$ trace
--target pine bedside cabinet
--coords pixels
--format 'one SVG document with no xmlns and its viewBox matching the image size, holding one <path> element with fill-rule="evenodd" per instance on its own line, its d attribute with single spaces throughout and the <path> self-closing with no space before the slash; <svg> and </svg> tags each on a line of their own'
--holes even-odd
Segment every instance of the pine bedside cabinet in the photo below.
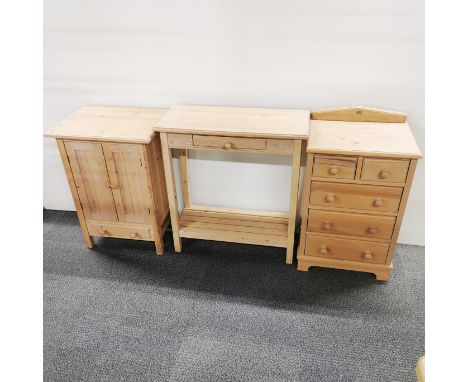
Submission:
<svg viewBox="0 0 468 382">
<path fill-rule="evenodd" d="M 407 123 L 405 114 L 366 108 L 355 107 L 311 112 L 310 133 L 307 149 L 307 161 L 301 209 L 302 219 L 300 241 L 298 249 L 298 269 L 304 271 L 313 266 L 326 267 L 375 273 L 377 280 L 388 280 L 392 267 L 392 261 L 397 240 L 418 159 L 421 154 Z"/>
<path fill-rule="evenodd" d="M 302 143 L 308 136 L 310 112 L 305 110 L 262 109 L 194 106 L 174 106 L 156 123 L 156 130 L 160 132 L 169 201 L 175 251 L 182 251 L 181 237 L 281 247 L 286 248 L 286 263 L 293 263 L 293 254 Z M 245 152 L 292 156 L 292 176 L 290 182 L 290 194 L 289 213 L 240 210 L 193 205 L 190 196 L 187 159 L 189 150 L 216 150 L 230 152 Z M 175 188 L 172 155 L 173 149 L 177 149 L 179 155 L 183 192 L 184 210 L 179 214 Z"/>
<path fill-rule="evenodd" d="M 154 123 L 167 111 L 163 109 L 116 107 L 85 106 L 51 129 L 45 136 L 56 138 L 76 209 L 86 246 L 92 248 L 94 244 L 92 236 L 101 236 L 150 241 L 155 241 L 156 251 L 160 256 L 163 252 L 162 237 L 167 226 L 169 211 L 159 137 L 153 130 Z"/>
</svg>

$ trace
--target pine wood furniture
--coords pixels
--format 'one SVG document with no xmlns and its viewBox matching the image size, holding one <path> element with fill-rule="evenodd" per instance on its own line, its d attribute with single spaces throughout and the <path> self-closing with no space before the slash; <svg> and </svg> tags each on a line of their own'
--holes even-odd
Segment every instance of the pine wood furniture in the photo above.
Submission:
<svg viewBox="0 0 468 382">
<path fill-rule="evenodd" d="M 45 136 L 56 138 L 72 194 L 86 246 L 92 248 L 94 244 L 92 236 L 101 236 L 150 241 L 155 241 L 157 254 L 163 254 L 163 235 L 168 223 L 169 211 L 159 137 L 153 129 L 154 123 L 165 113 L 167 109 L 154 109 L 122 107 L 85 106 L 51 129 Z"/>
<path fill-rule="evenodd" d="M 307 150 L 307 158 L 301 207 L 302 219 L 300 241 L 298 249 L 298 270 L 306 271 L 312 266 L 326 267 L 374 273 L 378 280 L 388 280 L 392 267 L 392 261 L 397 240 L 418 159 L 421 154 L 407 123 L 405 114 L 361 107 L 324 110 L 311 113 L 310 129 Z"/>
<path fill-rule="evenodd" d="M 293 260 L 294 234 L 295 230 L 302 141 L 308 137 L 309 123 L 309 111 L 301 110 L 288 110 L 192 106 L 173 106 L 156 124 L 155 129 L 160 132 L 175 251 L 182 251 L 181 238 L 192 238 L 282 247 L 286 248 L 286 262 L 291 264 Z M 188 150 L 201 150 L 216 150 L 284 155 L 289 155 L 293 157 L 289 213 L 260 212 L 192 205 L 190 194 L 188 168 Z M 183 190 L 184 210 L 179 214 L 174 178 L 172 155 L 173 149 L 178 149 Z"/>
</svg>

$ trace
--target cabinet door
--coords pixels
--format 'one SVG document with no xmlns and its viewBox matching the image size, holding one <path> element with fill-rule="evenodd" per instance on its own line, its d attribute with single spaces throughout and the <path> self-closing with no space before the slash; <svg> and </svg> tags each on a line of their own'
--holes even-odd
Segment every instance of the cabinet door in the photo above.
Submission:
<svg viewBox="0 0 468 382">
<path fill-rule="evenodd" d="M 101 143 L 73 141 L 65 141 L 65 147 L 71 168 L 82 208 L 86 219 L 106 221 L 117 221 L 117 216 L 113 197 L 110 185 Z"/>
<path fill-rule="evenodd" d="M 104 153 L 119 221 L 137 223 L 151 223 L 151 205 L 150 190 L 146 162 L 146 158 L 144 154 L 144 146 L 139 144 L 107 143 L 103 143 Z"/>
</svg>

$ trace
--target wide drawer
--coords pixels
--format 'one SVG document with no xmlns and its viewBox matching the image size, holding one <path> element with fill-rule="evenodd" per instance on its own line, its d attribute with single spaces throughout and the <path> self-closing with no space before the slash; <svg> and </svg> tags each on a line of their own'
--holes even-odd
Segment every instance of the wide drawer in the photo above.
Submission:
<svg viewBox="0 0 468 382">
<path fill-rule="evenodd" d="M 397 212 L 399 207 L 402 192 L 403 188 L 367 185 L 346 184 L 311 181 L 310 205 L 314 207 L 325 207 L 346 208 L 360 210 L 366 210 L 374 212 Z"/>
<path fill-rule="evenodd" d="M 357 240 L 337 238 L 328 237 L 317 235 L 307 234 L 306 240 L 305 253 L 306 256 L 311 256 L 346 260 L 384 264 L 386 260 L 389 245 L 385 243 Z"/>
<path fill-rule="evenodd" d="M 396 217 L 338 212 L 315 210 L 309 210 L 307 231 L 312 232 L 341 235 L 360 236 L 370 238 L 386 239 L 390 240 L 393 230 Z"/>
<path fill-rule="evenodd" d="M 354 179 L 356 171 L 357 158 L 353 157 L 338 156 L 320 155 L 315 155 L 313 165 L 313 177 L 321 177 L 341 179 Z"/>
<path fill-rule="evenodd" d="M 143 240 L 152 240 L 151 231 L 151 227 L 147 227 L 135 226 L 120 224 L 114 224 L 94 222 L 88 222 L 87 225 L 90 236 L 99 236 L 112 237 L 132 239 Z"/>
<path fill-rule="evenodd" d="M 381 159 L 365 158 L 363 161 L 363 165 L 361 175 L 361 180 L 372 181 L 376 181 L 396 183 L 403 183 L 405 182 L 409 166 L 409 160 L 393 160 Z"/>
<path fill-rule="evenodd" d="M 193 146 L 207 147 L 220 148 L 226 150 L 232 150 L 241 149 L 250 150 L 266 150 L 266 139 L 260 138 L 227 137 L 223 136 L 194 135 L 193 135 Z"/>
</svg>

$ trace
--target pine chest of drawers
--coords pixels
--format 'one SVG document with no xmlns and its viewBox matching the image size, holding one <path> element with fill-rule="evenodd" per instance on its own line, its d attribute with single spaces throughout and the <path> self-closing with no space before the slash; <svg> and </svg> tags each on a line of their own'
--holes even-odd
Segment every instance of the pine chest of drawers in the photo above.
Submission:
<svg viewBox="0 0 468 382">
<path fill-rule="evenodd" d="M 374 273 L 378 280 L 388 280 L 392 267 L 393 256 L 417 162 L 421 154 L 409 128 L 404 114 L 365 108 L 343 108 L 311 113 L 310 129 L 301 210 L 302 220 L 300 242 L 298 250 L 298 269 L 305 271 L 312 266 L 326 267 Z"/>
</svg>

